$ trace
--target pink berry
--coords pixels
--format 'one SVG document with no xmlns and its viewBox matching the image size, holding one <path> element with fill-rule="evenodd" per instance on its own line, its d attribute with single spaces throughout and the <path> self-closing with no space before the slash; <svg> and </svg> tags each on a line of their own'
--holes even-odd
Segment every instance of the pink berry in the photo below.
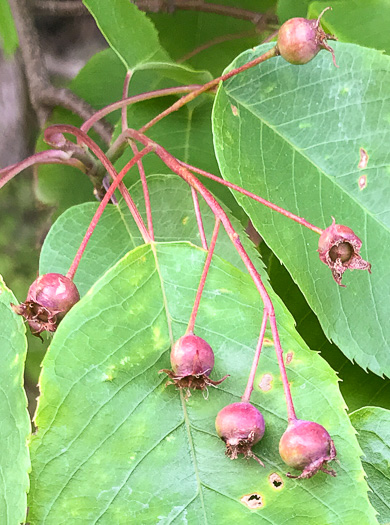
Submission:
<svg viewBox="0 0 390 525">
<path fill-rule="evenodd" d="M 62 274 L 54 273 L 48 273 L 37 278 L 30 287 L 28 292 L 26 301 L 18 305 L 11 305 L 15 312 L 24 317 L 27 321 L 33 334 L 39 336 L 44 331 L 55 332 L 58 325 L 65 315 L 74 305 L 80 298 L 78 290 L 72 280 Z"/>
<path fill-rule="evenodd" d="M 247 457 L 252 457 L 263 466 L 263 464 L 252 451 L 252 446 L 259 442 L 264 434 L 265 428 L 265 424 L 263 416 L 259 410 L 251 404 L 247 402 L 236 402 L 225 407 L 218 413 L 215 424 L 217 433 L 226 444 L 226 455 L 232 459 L 236 459 L 240 453 Z"/>
<path fill-rule="evenodd" d="M 309 478 L 313 476 L 320 470 L 332 476 L 336 476 L 336 471 L 326 468 L 328 462 L 336 458 L 336 450 L 333 441 L 325 428 L 321 425 L 311 421 L 301 420 L 297 419 L 290 422 L 285 432 L 280 440 L 279 447 L 280 456 L 287 465 L 303 472 L 298 476 L 294 476 L 289 473 L 287 475 L 293 478 Z"/>
<path fill-rule="evenodd" d="M 327 39 L 337 40 L 335 36 L 327 34 L 323 31 L 320 25 L 320 20 L 323 14 L 328 8 L 322 12 L 318 18 L 310 20 L 303 18 L 293 18 L 285 22 L 280 28 L 278 33 L 277 48 L 279 54 L 287 61 L 292 64 L 300 65 L 305 64 L 314 58 L 321 49 L 326 49 L 332 53 L 334 64 L 336 65 L 333 49 L 327 43 Z"/>
<path fill-rule="evenodd" d="M 179 388 L 196 389 L 202 390 L 206 389 L 208 385 L 216 386 L 228 377 L 227 375 L 220 380 L 216 381 L 211 380 L 209 377 L 214 366 L 214 352 L 208 343 L 203 339 L 197 336 L 192 333 L 188 333 L 176 341 L 172 347 L 170 357 L 172 370 L 163 369 L 159 372 L 165 372 Z"/>
</svg>

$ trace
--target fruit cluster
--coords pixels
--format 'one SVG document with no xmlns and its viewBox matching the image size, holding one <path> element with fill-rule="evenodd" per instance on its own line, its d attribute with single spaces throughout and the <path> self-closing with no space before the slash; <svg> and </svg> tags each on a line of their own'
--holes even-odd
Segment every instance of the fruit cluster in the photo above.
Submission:
<svg viewBox="0 0 390 525">
<path fill-rule="evenodd" d="M 289 477 L 310 478 L 319 471 L 335 476 L 336 472 L 326 467 L 336 456 L 336 448 L 327 430 L 319 424 L 311 421 L 301 420 L 296 417 L 275 318 L 274 307 L 260 276 L 245 250 L 226 213 L 213 196 L 193 173 L 198 173 L 236 190 L 286 216 L 320 235 L 318 249 L 320 260 L 328 265 L 336 282 L 340 285 L 345 269 L 371 269 L 371 265 L 359 255 L 362 243 L 349 227 L 333 223 L 324 231 L 301 218 L 239 187 L 177 159 L 145 134 L 155 123 L 201 94 L 214 88 L 221 82 L 271 58 L 281 56 L 292 64 L 306 64 L 322 49 L 330 50 L 335 64 L 334 50 L 327 45 L 327 39 L 336 39 L 333 35 L 326 34 L 320 26 L 321 14 L 317 21 L 294 17 L 281 26 L 275 47 L 253 60 L 200 87 L 172 88 L 158 91 L 162 95 L 188 93 L 137 131 L 122 123 L 122 132 L 110 149 L 112 157 L 130 140 L 134 156 L 118 174 L 110 159 L 86 133 L 99 119 L 120 107 L 124 108 L 138 97 L 126 97 L 127 86 L 122 100 L 99 111 L 79 128 L 67 125 L 50 126 L 45 131 L 45 141 L 55 149 L 37 154 L 26 161 L 0 171 L 0 187 L 27 166 L 36 163 L 59 163 L 72 165 L 87 173 L 89 169 L 85 162 L 85 146 L 96 156 L 113 180 L 103 197 L 67 274 L 50 273 L 40 277 L 31 285 L 25 302 L 19 305 L 11 305 L 14 311 L 25 318 L 34 334 L 38 336 L 44 331 L 54 332 L 65 315 L 80 298 L 73 279 L 84 250 L 104 210 L 117 188 L 121 191 L 145 242 L 155 242 L 147 183 L 141 161 L 142 157 L 152 151 L 175 173 L 188 183 L 193 193 L 195 212 L 203 247 L 208 252 L 186 333 L 172 346 L 170 359 L 172 370 L 163 369 L 170 379 L 168 383 L 174 384 L 189 397 L 191 390 L 201 390 L 206 394 L 210 386 L 215 387 L 227 379 L 227 375 L 217 381 L 210 378 L 214 365 L 214 352 L 207 342 L 194 334 L 194 326 L 201 297 L 217 239 L 220 224 L 222 224 L 251 276 L 264 304 L 263 317 L 258 343 L 244 394 L 240 401 L 222 408 L 216 418 L 216 431 L 226 445 L 226 456 L 235 460 L 240 454 L 253 458 L 263 466 L 262 462 L 251 450 L 263 437 L 265 430 L 264 416 L 250 401 L 267 324 L 270 325 L 287 404 L 288 426 L 279 443 L 280 456 L 287 465 L 302 472 L 296 476 L 288 473 Z M 137 163 L 142 181 L 148 222 L 146 226 L 127 189 L 121 181 L 128 171 Z M 198 193 L 202 196 L 215 215 L 215 226 L 209 248 L 204 233 L 198 201 Z M 72 134 L 80 144 L 65 139 L 64 133 Z M 139 153 L 135 142 L 144 147 Z"/>
</svg>

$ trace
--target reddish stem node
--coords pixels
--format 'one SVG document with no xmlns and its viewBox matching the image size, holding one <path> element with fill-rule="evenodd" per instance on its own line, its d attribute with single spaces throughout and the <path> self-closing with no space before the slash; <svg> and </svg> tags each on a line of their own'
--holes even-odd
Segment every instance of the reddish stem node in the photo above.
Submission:
<svg viewBox="0 0 390 525">
<path fill-rule="evenodd" d="M 189 322 L 187 327 L 186 334 L 193 332 L 196 318 L 202 294 L 210 266 L 216 243 L 218 235 L 220 224 L 220 219 L 216 218 L 215 224 L 209 249 L 208 250 L 207 256 L 201 277 L 196 296 L 193 308 Z"/>
<path fill-rule="evenodd" d="M 115 190 L 121 182 L 123 178 L 131 167 L 135 165 L 141 158 L 152 150 L 154 146 L 146 146 L 143 150 L 135 155 L 125 166 L 116 177 L 100 203 L 92 219 L 85 235 L 76 254 L 68 272 L 67 271 L 66 277 L 73 280 L 74 276 L 86 247 L 93 232 L 104 210 L 111 198 Z"/>
<path fill-rule="evenodd" d="M 67 141 L 62 133 L 69 133 L 75 136 L 80 141 L 84 143 L 99 159 L 113 180 L 117 177 L 117 173 L 114 167 L 102 150 L 87 134 L 76 127 L 69 125 L 54 125 L 47 128 L 44 133 L 45 141 L 49 144 L 59 148 L 64 147 Z M 150 237 L 142 218 L 135 204 L 123 182 L 120 182 L 119 189 L 140 231 L 145 243 L 150 242 Z"/>
</svg>

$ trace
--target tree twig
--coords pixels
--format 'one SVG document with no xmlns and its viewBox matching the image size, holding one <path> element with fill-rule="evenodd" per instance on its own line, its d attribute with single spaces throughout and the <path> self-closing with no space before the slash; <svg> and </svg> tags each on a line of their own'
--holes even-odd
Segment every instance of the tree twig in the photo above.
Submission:
<svg viewBox="0 0 390 525">
<path fill-rule="evenodd" d="M 140 10 L 153 13 L 166 12 L 171 12 L 175 10 L 183 10 L 204 12 L 222 15 L 252 22 L 256 27 L 271 22 L 276 22 L 277 20 L 275 15 L 268 13 L 262 13 L 237 7 L 206 3 L 202 0 L 139 0 L 133 2 Z M 34 9 L 40 12 L 44 12 L 49 15 L 68 16 L 77 16 L 89 13 L 80 0 L 70 0 L 61 2 L 54 0 L 33 0 Z"/>
<path fill-rule="evenodd" d="M 31 10 L 28 6 L 26 0 L 10 0 L 10 5 L 17 29 L 18 33 L 20 48 L 29 91 L 29 96 L 40 126 L 43 127 L 49 115 L 51 109 L 57 105 L 60 105 L 81 116 L 84 120 L 92 116 L 96 112 L 90 105 L 66 88 L 57 89 L 52 86 L 40 46 L 39 37 L 33 21 Z M 111 137 L 112 129 L 108 123 L 101 121 L 95 129 L 105 142 L 109 143 Z"/>
</svg>

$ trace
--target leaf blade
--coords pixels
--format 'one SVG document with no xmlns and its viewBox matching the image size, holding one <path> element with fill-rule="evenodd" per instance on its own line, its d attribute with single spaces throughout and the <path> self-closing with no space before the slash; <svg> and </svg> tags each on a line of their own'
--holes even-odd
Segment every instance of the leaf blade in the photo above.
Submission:
<svg viewBox="0 0 390 525">
<path fill-rule="evenodd" d="M 30 469 L 30 462 L 27 441 L 30 434 L 30 420 L 27 410 L 27 401 L 23 386 L 24 363 L 26 356 L 27 344 L 23 322 L 21 316 L 16 316 L 10 307 L 10 302 L 17 303 L 13 294 L 6 286 L 2 278 L 0 278 L 0 332 L 1 336 L 0 355 L 2 365 L 0 369 L 0 411 L 2 423 L 0 427 L 0 439 L 3 445 L 0 450 L 0 521 L 6 525 L 24 522 L 27 510 L 27 493 L 29 486 L 28 473 Z"/>
<path fill-rule="evenodd" d="M 167 243 L 137 248 L 116 264 L 74 308 L 59 327 L 44 363 L 37 422 L 40 429 L 32 445 L 34 466 L 30 502 L 32 519 L 63 524 L 65 507 L 69 515 L 93 522 L 123 523 L 138 512 L 137 519 L 145 523 L 167 522 L 184 517 L 192 523 L 225 523 L 234 519 L 239 523 L 247 523 L 248 518 L 277 524 L 291 516 L 289 497 L 311 517 L 323 511 L 324 519 L 351 523 L 357 517 L 370 524 L 374 514 L 368 502 L 352 428 L 343 410 L 344 404 L 338 392 L 336 374 L 314 353 L 309 351 L 293 330 L 293 322 L 278 301 L 276 306 L 283 344 L 295 353 L 288 370 L 301 417 L 313 416 L 313 408 L 321 406 L 321 421 L 329 427 L 344 460 L 337 479 L 320 475 L 303 486 L 283 476 L 284 469 L 276 453 L 278 438 L 286 424 L 282 387 L 272 347 L 265 349 L 253 399 L 266 415 L 269 431 L 255 451 L 268 463 L 264 472 L 255 462 L 231 461 L 223 456 L 223 443 L 217 438 L 214 428 L 214 417 L 222 406 L 239 398 L 244 387 L 261 317 L 258 294 L 248 277 L 218 258 L 214 259 L 199 312 L 196 331 L 213 345 L 216 356 L 215 378 L 234 367 L 234 380 L 211 392 L 208 402 L 195 392 L 184 406 L 175 388 L 167 389 L 157 371 L 168 365 L 170 323 L 175 340 L 183 333 L 204 262 L 204 252 L 185 243 Z M 240 501 L 243 494 L 260 493 L 266 503 L 256 514 Z M 268 476 L 275 471 L 279 472 L 288 491 L 277 492 L 269 483 Z M 264 392 L 257 386 L 264 371 L 274 375 L 272 393 Z M 341 485 L 356 503 L 347 507 L 340 493 Z M 103 311 L 108 333 L 97 330 Z M 126 426 L 116 435 L 114 431 L 128 415 Z M 70 409 L 74 415 L 65 430 L 64 425 Z M 87 403 L 74 404 L 87 393 Z M 107 400 L 123 396 L 110 406 Z M 317 384 L 311 380 L 316 370 Z M 105 459 L 110 454 L 109 469 Z"/>
<path fill-rule="evenodd" d="M 379 146 L 383 143 L 379 136 L 388 133 L 385 114 L 378 111 L 376 99 L 384 88 L 383 79 L 390 75 L 390 60 L 376 51 L 336 42 L 335 48 L 340 70 L 333 68 L 329 53 L 322 52 L 307 66 L 291 66 L 278 57 L 229 81 L 219 91 L 214 110 L 215 148 L 223 176 L 321 227 L 328 227 L 334 214 L 338 223 L 348 224 L 363 240 L 362 256 L 373 263 L 373 275 L 359 272 L 343 277 L 348 289 L 340 290 L 332 281 L 329 270 L 317 260 L 317 242 L 312 233 L 292 224 L 286 219 L 237 194 L 236 197 L 266 242 L 287 268 L 319 319 L 328 338 L 334 340 L 348 358 L 380 375 L 390 375 L 390 365 L 387 358 L 389 335 L 388 331 L 386 298 L 388 291 L 388 256 L 389 217 L 385 197 L 390 190 L 389 180 L 386 176 L 387 152 Z M 358 167 L 360 146 L 369 152 L 370 159 L 364 171 Z M 266 50 L 269 46 L 262 46 L 255 52 L 246 52 L 236 63 L 244 63 Z M 359 184 L 362 173 L 367 173 L 368 186 L 361 191 Z M 356 308 L 358 298 L 364 298 L 364 306 Z M 237 117 L 232 113 L 231 104 L 238 108 Z"/>
</svg>

